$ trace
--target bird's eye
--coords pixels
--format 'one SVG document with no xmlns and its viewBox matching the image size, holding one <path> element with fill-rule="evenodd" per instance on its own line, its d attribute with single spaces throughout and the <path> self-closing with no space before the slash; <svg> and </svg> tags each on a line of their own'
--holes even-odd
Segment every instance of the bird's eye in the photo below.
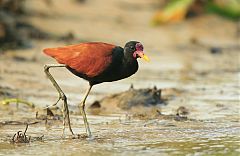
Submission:
<svg viewBox="0 0 240 156">
<path fill-rule="evenodd" d="M 135 50 L 135 47 L 134 46 L 130 46 L 131 51 L 132 50 Z"/>
</svg>

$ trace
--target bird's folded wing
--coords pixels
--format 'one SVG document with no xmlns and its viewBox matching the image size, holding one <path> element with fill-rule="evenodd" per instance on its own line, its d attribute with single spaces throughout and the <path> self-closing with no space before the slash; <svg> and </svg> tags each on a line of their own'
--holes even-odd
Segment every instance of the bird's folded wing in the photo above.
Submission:
<svg viewBox="0 0 240 156">
<path fill-rule="evenodd" d="M 76 45 L 72 45 L 63 47 L 55 48 L 48 48 L 43 50 L 45 54 L 46 54 L 56 59 L 58 63 L 66 65 L 80 73 L 92 77 L 99 75 L 101 73 L 111 64 L 112 60 L 112 50 L 117 46 L 113 45 L 99 42 L 92 42 L 90 43 L 83 43 Z"/>
</svg>

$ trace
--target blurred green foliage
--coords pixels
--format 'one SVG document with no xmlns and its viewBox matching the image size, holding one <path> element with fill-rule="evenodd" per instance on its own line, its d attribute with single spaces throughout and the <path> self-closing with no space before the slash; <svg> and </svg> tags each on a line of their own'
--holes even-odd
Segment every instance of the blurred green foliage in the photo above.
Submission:
<svg viewBox="0 0 240 156">
<path fill-rule="evenodd" d="M 206 12 L 215 13 L 227 18 L 234 20 L 240 20 L 240 0 L 225 0 L 225 2 L 220 2 L 212 0 L 209 0 L 205 7 Z"/>
<path fill-rule="evenodd" d="M 154 16 L 152 22 L 155 25 L 167 23 L 172 23 L 181 21 L 188 17 L 196 16 L 207 13 L 213 13 L 227 18 L 233 20 L 240 20 L 240 0 L 170 0 L 169 2 L 168 0 L 164 7 L 158 10 Z M 187 15 L 192 14 L 191 16 Z"/>
</svg>

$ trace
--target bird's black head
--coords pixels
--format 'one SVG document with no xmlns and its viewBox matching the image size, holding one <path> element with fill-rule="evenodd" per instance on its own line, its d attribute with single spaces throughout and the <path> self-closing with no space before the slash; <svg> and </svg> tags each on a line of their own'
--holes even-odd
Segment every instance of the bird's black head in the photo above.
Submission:
<svg viewBox="0 0 240 156">
<path fill-rule="evenodd" d="M 149 58 L 144 54 L 143 50 L 143 46 L 140 42 L 136 41 L 130 41 L 126 43 L 124 49 L 124 54 L 127 58 L 128 56 L 128 59 L 132 59 L 133 57 L 133 59 L 142 58 L 147 61 L 149 61 Z"/>
</svg>

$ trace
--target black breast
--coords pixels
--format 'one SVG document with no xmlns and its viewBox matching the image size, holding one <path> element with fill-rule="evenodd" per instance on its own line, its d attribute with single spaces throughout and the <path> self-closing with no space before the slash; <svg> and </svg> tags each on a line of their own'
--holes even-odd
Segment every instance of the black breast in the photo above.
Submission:
<svg viewBox="0 0 240 156">
<path fill-rule="evenodd" d="M 113 49 L 112 63 L 109 66 L 104 72 L 97 76 L 89 79 L 86 79 L 93 85 L 98 84 L 104 82 L 110 82 L 120 80 L 128 77 L 134 74 L 138 69 L 138 64 L 136 59 L 129 60 L 124 57 L 124 52 L 123 48 L 119 47 L 117 47 Z"/>
<path fill-rule="evenodd" d="M 138 64 L 136 59 L 133 59 L 125 58 L 124 53 L 124 49 L 120 47 L 117 47 L 113 49 L 112 58 L 112 63 L 100 74 L 94 77 L 89 77 L 86 75 L 78 72 L 74 69 L 71 68 L 67 66 L 67 69 L 71 71 L 74 74 L 88 81 L 92 85 L 98 84 L 104 82 L 110 82 L 120 80 L 128 77 L 134 74 L 138 69 Z"/>
</svg>

